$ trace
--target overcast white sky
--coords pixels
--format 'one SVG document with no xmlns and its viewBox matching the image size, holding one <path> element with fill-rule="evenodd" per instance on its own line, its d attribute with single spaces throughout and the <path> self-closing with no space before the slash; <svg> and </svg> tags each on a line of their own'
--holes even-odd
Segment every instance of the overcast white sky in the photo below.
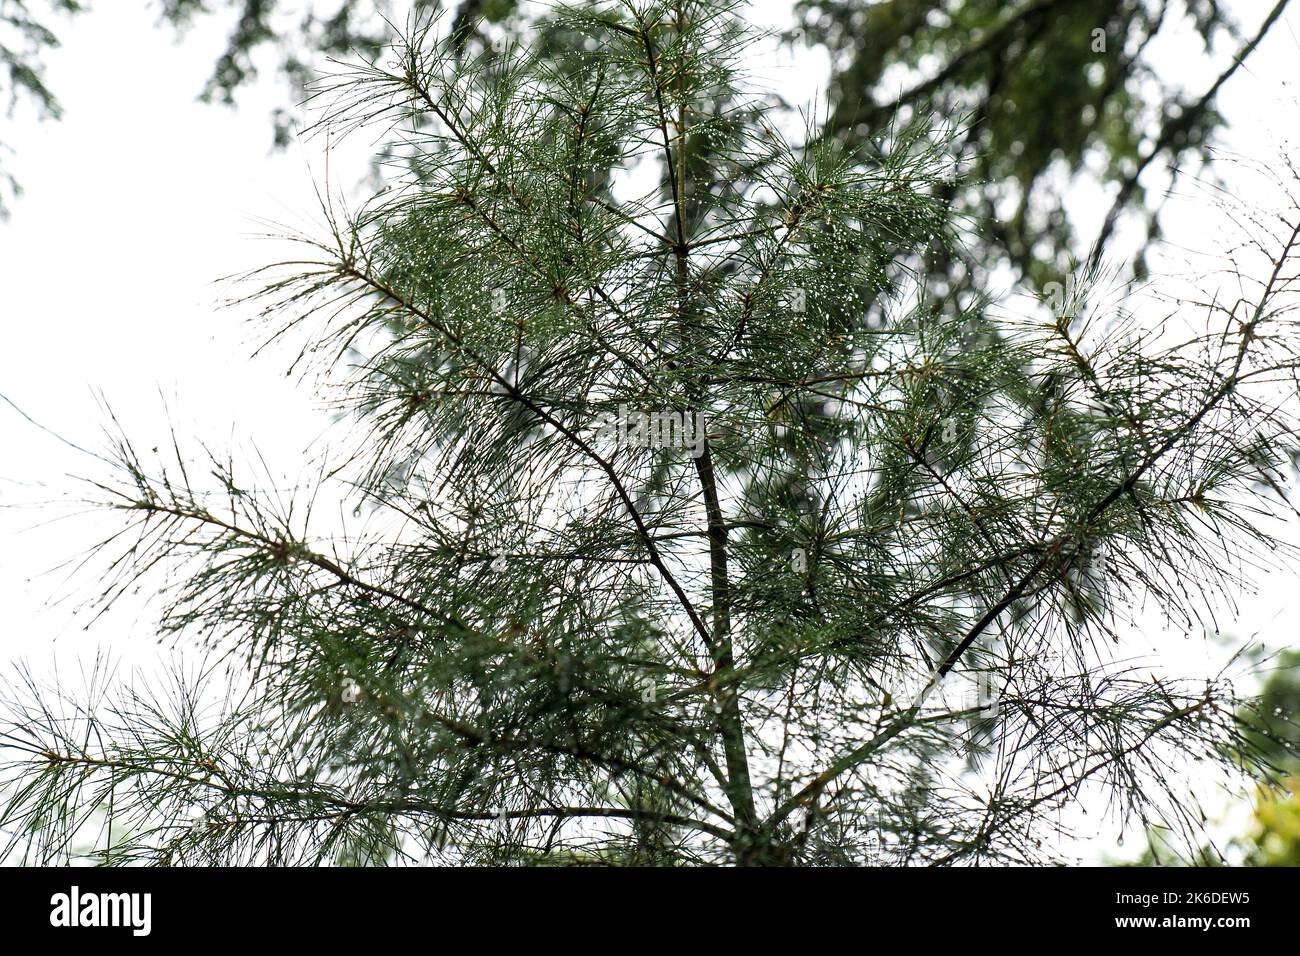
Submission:
<svg viewBox="0 0 1300 956">
<path fill-rule="evenodd" d="M 322 178 L 319 143 L 271 152 L 270 111 L 282 103 L 283 87 L 273 78 L 242 94 L 238 111 L 195 101 L 224 40 L 225 22 L 208 21 L 179 44 L 145 4 L 100 2 L 90 13 L 60 28 L 64 47 L 50 56 L 47 79 L 66 107 L 62 122 L 39 124 L 25 116 L 5 127 L 5 140 L 17 153 L 3 159 L 25 188 L 0 236 L 0 392 L 58 435 L 98 450 L 105 417 L 95 393 L 102 393 L 141 445 L 165 441 L 169 418 L 181 434 L 198 435 L 217 445 L 256 446 L 290 477 L 330 422 L 309 391 L 284 376 L 283 355 L 248 361 L 257 337 L 244 321 L 247 311 L 216 307 L 227 292 L 213 280 L 275 259 L 285 246 L 253 237 L 265 218 L 297 224 L 316 220 L 314 184 Z M 51 598 L 72 593 L 62 574 L 41 574 L 94 543 L 95 521 L 49 522 L 34 502 L 63 496 L 100 466 L 38 429 L 0 402 L 0 664 L 26 656 L 39 671 L 54 648 L 66 660 L 108 645 L 127 659 L 146 660 L 154 654 L 150 615 L 132 607 L 86 633 L 71 617 L 71 604 L 51 606 Z M 1300 126 L 1295 81 L 1300 21 L 1293 12 L 1219 98 L 1232 124 L 1223 143 L 1231 151 L 1268 160 Z M 1273 576 L 1224 630 L 1291 643 L 1297 579 L 1288 573 Z M 769 60 L 754 65 L 793 100 L 811 96 L 824 73 L 821 61 Z M 1219 221 L 1201 200 L 1187 199 L 1170 207 L 1170 234 L 1191 246 L 1204 246 L 1219 232 Z M 1187 67 L 1186 49 L 1174 42 L 1158 52 L 1163 64 L 1198 90 L 1219 71 Z M 332 163 L 336 181 L 360 176 L 366 144 L 358 141 Z M 1102 209 L 1094 191 L 1080 185 L 1070 208 L 1084 226 Z M 1251 30 L 1270 4 L 1244 0 L 1231 5 Z M 1198 641 L 1178 642 L 1190 665 L 1219 654 Z M 761 20 L 779 23 L 788 3 L 762 5 Z"/>
</svg>

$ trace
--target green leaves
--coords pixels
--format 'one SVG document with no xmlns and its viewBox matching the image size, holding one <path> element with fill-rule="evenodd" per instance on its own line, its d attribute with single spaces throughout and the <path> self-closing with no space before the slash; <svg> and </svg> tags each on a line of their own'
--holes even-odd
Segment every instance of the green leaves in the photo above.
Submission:
<svg viewBox="0 0 1300 956">
<path fill-rule="evenodd" d="M 1272 507 L 1256 477 L 1297 424 L 1273 387 L 1294 369 L 1295 330 L 1286 319 L 1292 232 L 1248 308 L 1237 302 L 1183 338 L 1120 339 L 1083 281 L 1068 317 L 1032 301 L 1010 315 L 936 283 L 931 257 L 962 245 L 944 196 L 954 170 L 950 131 L 921 116 L 859 152 L 810 131 L 805 144 L 782 140 L 775 106 L 748 94 L 735 67 L 750 38 L 732 7 L 687 0 L 556 10 L 542 32 L 547 46 L 466 57 L 448 23 L 423 23 L 391 53 L 330 81 L 327 126 L 389 132 L 389 187 L 351 217 L 327 208 L 330 234 L 291 262 L 257 273 L 267 318 L 307 334 L 302 362 L 325 376 L 347 445 L 312 462 L 307 488 L 282 495 L 213 456 L 205 469 L 142 457 L 119 439 L 120 480 L 99 486 L 130 523 L 131 537 L 109 540 L 106 600 L 162 569 L 174 575 L 162 623 L 240 661 L 248 692 L 214 717 L 150 705 L 156 725 L 123 765 L 72 739 L 37 691 L 17 705 L 28 754 L 56 754 L 14 764 L 9 821 L 47 820 L 54 791 L 35 793 L 29 781 L 86 774 L 59 798 L 83 807 L 88 788 L 150 781 L 115 806 L 129 824 L 114 853 L 171 859 L 375 862 L 897 863 L 1049 859 L 1039 833 L 1084 784 L 1104 784 L 1124 812 L 1179 812 L 1177 785 L 1150 774 L 1152 764 L 1213 751 L 1236 704 L 1227 685 L 1155 681 L 1106 650 L 1130 638 L 1139 600 L 1194 622 L 1206 596 L 1229 581 L 1222 551 L 1270 542 L 1262 520 L 1230 506 Z M 612 408 L 680 427 L 652 442 L 604 426 Z M 111 705 L 76 726 L 131 728 L 138 710 Z M 14 843 L 50 860 L 70 853 L 67 839 Z M 338 521 L 320 519 L 320 499 L 337 502 Z M 175 831 L 202 804 L 199 830 Z"/>
</svg>

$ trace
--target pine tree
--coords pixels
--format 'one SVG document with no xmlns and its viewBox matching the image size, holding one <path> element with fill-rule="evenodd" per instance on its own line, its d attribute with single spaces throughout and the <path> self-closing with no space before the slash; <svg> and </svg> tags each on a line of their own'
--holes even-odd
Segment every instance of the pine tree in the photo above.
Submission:
<svg viewBox="0 0 1300 956">
<path fill-rule="evenodd" d="M 393 131 L 388 187 L 354 213 L 329 198 L 330 232 L 301 257 L 250 276 L 275 336 L 304 337 L 303 361 L 328 372 L 348 445 L 319 462 L 319 482 L 292 495 L 260 486 L 219 453 L 198 467 L 181 449 L 145 456 L 117 430 L 118 479 L 98 485 L 126 527 L 104 546 L 106 603 L 165 568 L 163 631 L 208 644 L 216 664 L 153 695 L 138 689 L 65 700 L 32 680 L 11 690 L 3 821 L 11 852 L 39 861 L 64 859 L 98 826 L 93 855 L 103 862 L 386 862 L 892 864 L 1052 860 L 1058 813 L 1095 785 L 1127 816 L 1185 819 L 1195 811 L 1179 790 L 1178 761 L 1208 759 L 1230 775 L 1251 761 L 1231 681 L 1185 682 L 1124 663 L 1136 608 L 1155 602 L 1177 627 L 1198 627 L 1207 597 L 1233 588 L 1241 549 L 1265 550 L 1292 446 L 1296 331 L 1288 319 L 1298 225 L 1286 225 L 1265 278 L 1235 302 L 1192 303 L 1205 331 L 1170 337 L 1087 301 L 1094 275 L 1065 284 L 1048 322 L 1036 308 L 989 334 L 983 304 L 945 312 L 926 291 L 925 251 L 960 244 L 941 198 L 954 173 L 945 130 L 922 118 L 852 152 L 808 126 L 793 144 L 790 118 L 751 90 L 736 64 L 753 39 L 736 8 L 702 0 L 631 0 L 555 12 L 534 46 L 464 57 L 439 21 L 420 24 L 391 53 L 330 82 L 323 129 Z M 320 503 L 334 498 L 351 520 L 321 528 Z"/>
</svg>

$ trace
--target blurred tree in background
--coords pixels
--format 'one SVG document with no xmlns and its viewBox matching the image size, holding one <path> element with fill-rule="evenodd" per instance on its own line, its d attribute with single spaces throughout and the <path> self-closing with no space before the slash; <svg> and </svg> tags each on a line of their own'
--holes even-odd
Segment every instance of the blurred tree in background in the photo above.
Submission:
<svg viewBox="0 0 1300 956">
<path fill-rule="evenodd" d="M 47 18 L 40 18 L 31 10 L 27 0 L 0 0 L 0 74 L 7 82 L 7 89 L 0 87 L 0 95 L 7 95 L 6 114 L 11 117 L 21 101 L 31 102 L 41 118 L 57 118 L 62 114 L 57 100 L 44 81 L 41 57 L 46 51 L 58 45 L 58 38 L 49 26 Z M 6 143 L 0 138 L 0 218 L 7 213 L 6 198 L 19 192 L 19 184 L 4 168 L 3 162 Z M 85 7 L 77 0 L 47 0 L 39 12 L 46 14 L 73 14 L 81 12 Z"/>
<path fill-rule="evenodd" d="M 1178 170 L 1192 160 L 1208 160 L 1214 133 L 1224 120 L 1214 107 L 1217 92 L 1247 61 L 1262 38 L 1279 23 L 1288 1 L 1237 6 L 1262 19 L 1247 35 L 1220 0 L 1017 0 L 798 0 L 806 35 L 831 49 L 836 63 L 830 94 L 830 131 L 852 142 L 902 110 L 926 108 L 944 115 L 965 116 L 968 131 L 962 141 L 966 175 L 952 186 L 956 209 L 988 225 L 987 244 L 973 248 L 966 263 L 943 262 L 955 287 L 979 285 L 980 277 L 967 275 L 967 264 L 988 271 L 1005 262 L 1037 288 L 1068 271 L 1080 247 L 1103 249 L 1121 213 L 1145 210 L 1141 174 L 1157 163 Z M 1062 203 L 1073 177 L 1085 170 L 1113 190 L 1113 202 L 1099 236 L 1076 236 Z M 1204 60 L 1180 62 L 1178 80 L 1162 74 L 1150 62 L 1149 49 L 1190 21 L 1202 43 Z M 1218 73 L 1208 70 L 1211 50 L 1227 48 L 1233 57 Z M 1158 236 L 1157 204 L 1142 213 L 1149 240 Z"/>
<path fill-rule="evenodd" d="M 1254 21 L 1247 31 L 1222 0 L 796 0 L 797 27 L 787 38 L 798 47 L 817 44 L 831 53 L 830 115 L 824 131 L 853 147 L 865 147 L 892 122 L 918 109 L 965 119 L 962 173 L 950 185 L 954 213 L 980 217 L 987 235 L 966 257 L 936 248 L 932 266 L 951 292 L 980 289 L 988 271 L 1005 262 L 1037 288 L 1067 272 L 1081 248 L 1103 249 L 1122 213 L 1134 212 L 1152 239 L 1160 228 L 1140 179 L 1154 165 L 1180 169 L 1194 160 L 1207 160 L 1221 117 L 1215 97 L 1280 20 L 1290 0 L 1236 5 Z M 154 0 L 161 21 L 181 29 L 212 20 L 232 21 L 227 42 L 201 95 L 228 103 L 259 74 L 259 60 L 286 75 L 297 99 L 331 57 L 372 56 L 393 38 L 394 25 L 444 8 L 438 0 L 335 0 L 326 4 L 287 0 Z M 48 25 L 52 15 L 83 10 L 80 0 L 0 0 L 0 30 L 18 31 L 24 42 L 11 48 L 0 39 L 0 65 L 8 65 L 13 95 L 33 98 L 49 116 L 58 116 L 58 101 L 40 78 L 41 54 L 58 41 Z M 511 0 L 455 0 L 445 5 L 454 18 L 457 49 L 473 55 L 494 39 L 528 36 L 544 9 Z M 1113 189 L 1113 203 L 1100 236 L 1077 236 L 1061 203 L 1071 177 L 1085 170 Z M 1188 85 L 1160 74 L 1150 62 L 1150 49 L 1190 24 L 1202 43 L 1202 59 L 1180 64 Z M 283 142 L 295 128 L 296 112 L 286 108 L 275 115 L 276 136 Z M 1212 50 L 1225 65 L 1210 71 Z M 1140 277 L 1145 269 L 1140 253 L 1134 267 Z"/>
<path fill-rule="evenodd" d="M 1248 865 L 1290 867 L 1300 866 L 1300 779 L 1292 777 L 1283 792 L 1270 791 L 1261 794 L 1255 808 L 1255 827 L 1250 836 L 1254 845 L 1243 861 Z"/>
<path fill-rule="evenodd" d="M 1209 841 L 1190 850 L 1170 839 L 1167 831 L 1157 829 L 1148 834 L 1148 846 L 1135 863 L 1142 865 L 1172 865 L 1221 866 L 1227 862 L 1252 866 L 1300 866 L 1300 651 L 1287 650 L 1279 654 L 1260 668 L 1267 675 L 1258 704 L 1240 712 L 1241 741 L 1251 756 L 1249 761 L 1259 781 L 1250 797 L 1253 801 L 1251 821 L 1244 832 L 1229 835 L 1221 845 Z"/>
<path fill-rule="evenodd" d="M 1300 651 L 1288 650 L 1279 654 L 1265 669 L 1267 675 L 1259 706 L 1241 715 L 1245 728 L 1244 735 L 1253 753 L 1263 755 L 1265 759 L 1258 765 L 1263 779 L 1256 791 L 1252 825 L 1248 832 L 1233 842 L 1240 848 L 1243 863 L 1256 866 L 1300 866 Z"/>
</svg>

